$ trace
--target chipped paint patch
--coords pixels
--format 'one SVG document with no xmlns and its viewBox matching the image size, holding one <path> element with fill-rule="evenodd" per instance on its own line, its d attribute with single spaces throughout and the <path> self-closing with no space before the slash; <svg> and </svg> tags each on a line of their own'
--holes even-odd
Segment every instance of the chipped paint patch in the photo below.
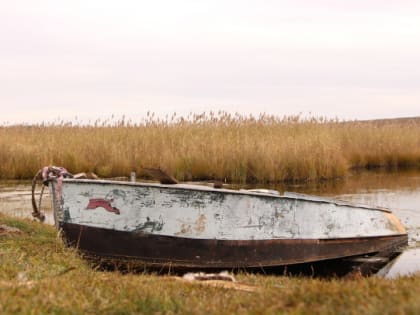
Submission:
<svg viewBox="0 0 420 315">
<path fill-rule="evenodd" d="M 118 215 L 120 214 L 120 210 L 112 205 L 113 199 L 93 198 L 94 199 L 89 199 L 89 202 L 85 209 L 88 210 L 93 210 L 98 208 L 99 207 L 104 208 L 106 211 L 114 213 Z"/>
<path fill-rule="evenodd" d="M 192 229 L 191 225 L 190 225 L 183 223 L 181 225 L 181 230 L 174 235 L 179 236 L 187 234 L 191 234 L 192 230 Z"/>
<path fill-rule="evenodd" d="M 107 194 L 105 198 L 108 199 L 125 199 L 127 194 L 124 190 L 120 189 L 113 189 Z"/>
<path fill-rule="evenodd" d="M 161 231 L 164 225 L 164 223 L 162 217 L 160 216 L 158 221 L 153 221 L 148 217 L 146 218 L 146 222 L 139 224 L 134 230 L 134 231 L 139 232 L 148 232 Z"/>
</svg>

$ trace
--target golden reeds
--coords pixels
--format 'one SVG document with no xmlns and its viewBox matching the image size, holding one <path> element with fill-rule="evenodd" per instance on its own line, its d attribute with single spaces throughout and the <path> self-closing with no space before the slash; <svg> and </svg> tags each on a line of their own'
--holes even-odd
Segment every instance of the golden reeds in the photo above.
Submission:
<svg viewBox="0 0 420 315">
<path fill-rule="evenodd" d="M 180 180 L 216 179 L 231 182 L 276 182 L 326 179 L 345 176 L 350 168 L 392 167 L 420 167 L 420 119 L 358 122 L 343 122 L 321 118 L 302 118 L 298 116 L 279 117 L 264 115 L 258 117 L 228 114 L 224 112 L 210 113 L 180 117 L 174 116 L 162 120 L 150 114 L 138 124 L 127 119 L 99 121 L 86 125 L 63 122 L 49 124 L 0 126 L 0 178 L 30 178 L 43 165 L 62 165 L 72 172 L 92 171 L 103 177 L 127 175 L 134 169 L 141 173 L 141 167 L 162 167 Z"/>
</svg>

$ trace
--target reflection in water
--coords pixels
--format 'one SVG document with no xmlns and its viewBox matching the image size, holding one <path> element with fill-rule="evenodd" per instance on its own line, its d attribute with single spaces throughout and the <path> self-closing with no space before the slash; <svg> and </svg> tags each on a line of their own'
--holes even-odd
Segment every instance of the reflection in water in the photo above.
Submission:
<svg viewBox="0 0 420 315">
<path fill-rule="evenodd" d="M 384 270 L 380 272 L 387 277 L 409 274 L 420 270 L 420 171 L 392 172 L 371 171 L 367 172 L 355 173 L 344 180 L 329 181 L 313 184 L 263 186 L 259 185 L 245 188 L 267 188 L 277 190 L 281 192 L 288 191 L 331 197 L 368 205 L 384 207 L 391 209 L 406 227 L 409 235 L 409 249 Z M 0 182 L 0 212 L 22 217 L 31 217 L 31 203 L 30 182 L 20 181 Z M 46 215 L 46 223 L 54 224 L 49 195 L 46 191 L 43 200 L 42 210 Z"/>
<path fill-rule="evenodd" d="M 366 192 L 372 192 L 391 191 L 398 192 L 402 191 L 409 192 L 418 192 L 420 188 L 420 171 L 387 172 L 377 170 L 379 171 L 371 171 L 355 172 L 344 179 L 341 179 L 311 183 L 311 182 L 300 184 L 284 184 L 272 185 L 268 187 L 259 185 L 257 186 L 251 186 L 257 188 L 269 188 L 277 190 L 281 192 L 290 191 L 317 195 L 321 194 L 325 196 L 338 196 L 350 194 L 358 194 Z"/>
<path fill-rule="evenodd" d="M 410 248 L 405 251 L 398 257 L 385 267 L 379 271 L 377 275 L 390 279 L 397 278 L 397 277 L 406 275 L 408 276 L 420 272 L 420 248 Z"/>
</svg>

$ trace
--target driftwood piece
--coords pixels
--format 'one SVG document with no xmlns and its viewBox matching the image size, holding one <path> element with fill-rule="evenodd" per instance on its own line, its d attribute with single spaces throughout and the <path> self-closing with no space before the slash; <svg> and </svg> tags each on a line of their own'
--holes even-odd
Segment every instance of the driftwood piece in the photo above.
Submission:
<svg viewBox="0 0 420 315">
<path fill-rule="evenodd" d="M 217 274 L 211 273 L 205 274 L 207 273 L 188 273 L 181 277 L 173 277 L 174 279 L 188 283 L 197 284 L 214 287 L 226 289 L 231 289 L 243 291 L 248 292 L 256 292 L 259 288 L 255 286 L 237 282 L 233 275 L 231 275 L 226 272 L 222 272 Z"/>
<path fill-rule="evenodd" d="M 192 280 L 203 281 L 214 280 L 227 281 L 236 282 L 236 280 L 232 274 L 231 276 L 228 272 L 224 271 L 225 272 L 215 273 L 205 273 L 201 272 L 197 273 L 188 273 L 184 274 L 183 278 L 187 280 L 194 281 Z"/>
<path fill-rule="evenodd" d="M 150 168 L 143 168 L 144 173 L 157 180 L 162 184 L 178 184 L 178 181 L 172 176 L 167 173 L 163 170 L 162 169 Z"/>
<path fill-rule="evenodd" d="M 219 180 L 215 181 L 214 180 L 213 187 L 217 189 L 223 188 L 223 184 L 222 181 L 217 181 Z"/>
<path fill-rule="evenodd" d="M 73 175 L 73 178 L 78 179 L 97 179 L 99 178 L 95 173 L 91 172 L 83 172 L 81 173 L 80 173 Z"/>
<path fill-rule="evenodd" d="M 0 235 L 5 235 L 10 234 L 21 233 L 23 232 L 19 229 L 14 227 L 12 227 L 2 224 L 0 224 Z"/>
</svg>

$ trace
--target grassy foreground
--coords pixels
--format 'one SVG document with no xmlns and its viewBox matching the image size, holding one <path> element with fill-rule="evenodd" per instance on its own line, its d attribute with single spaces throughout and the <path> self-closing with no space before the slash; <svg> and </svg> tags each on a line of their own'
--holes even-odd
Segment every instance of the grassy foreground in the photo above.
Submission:
<svg viewBox="0 0 420 315">
<path fill-rule="evenodd" d="M 62 122 L 49 124 L 8 126 L 0 126 L 0 179 L 18 179 L 31 178 L 39 168 L 45 165 L 61 165 L 74 173 L 92 171 L 102 177 L 127 176 L 133 169 L 140 173 L 142 167 L 160 167 L 171 173 L 180 180 L 203 180 L 216 179 L 236 183 L 299 181 L 327 179 L 346 176 L 350 169 L 384 167 L 392 169 L 403 168 L 420 168 L 420 118 L 359 122 L 342 122 L 320 118 L 303 119 L 297 116 L 279 118 L 274 116 L 261 115 L 257 118 L 250 116 L 232 115 L 223 113 L 195 115 L 184 118 L 174 116 L 165 120 L 156 119 L 151 115 L 140 123 L 135 123 L 122 119 L 116 122 L 97 121 L 91 125 L 85 126 Z"/>
<path fill-rule="evenodd" d="M 11 218 L 0 214 L 0 225 L 17 228 L 21 231 L 4 232 L 0 227 L 0 314 L 175 314 L 307 314 L 418 314 L 420 310 L 420 275 L 396 280 L 388 280 L 376 278 L 361 278 L 324 280 L 299 277 L 291 278 L 280 276 L 270 276 L 247 274 L 236 275 L 238 281 L 257 287 L 258 291 L 250 292 L 178 281 L 169 276 L 161 276 L 150 274 L 122 274 L 115 272 L 102 272 L 92 269 L 72 250 L 64 247 L 54 228 L 27 220 Z"/>
</svg>

